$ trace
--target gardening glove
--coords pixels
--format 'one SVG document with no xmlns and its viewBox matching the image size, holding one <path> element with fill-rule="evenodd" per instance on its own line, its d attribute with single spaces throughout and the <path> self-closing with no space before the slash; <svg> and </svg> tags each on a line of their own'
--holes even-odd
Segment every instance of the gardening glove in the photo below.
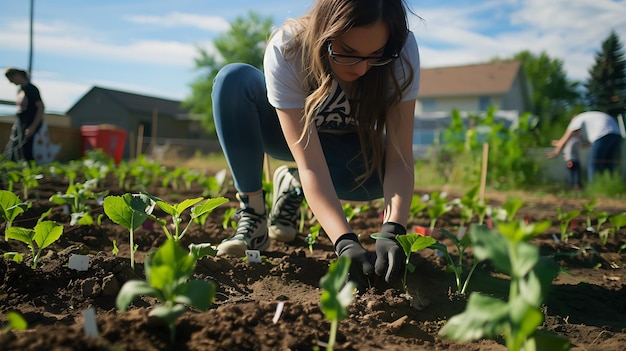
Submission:
<svg viewBox="0 0 626 351">
<path fill-rule="evenodd" d="M 354 281 L 357 285 L 357 291 L 363 291 L 370 286 L 368 276 L 373 273 L 373 268 L 367 257 L 367 252 L 358 241 L 358 236 L 354 233 L 348 233 L 340 236 L 335 243 L 335 251 L 338 256 L 344 256 L 350 258 L 351 260 L 347 281 Z"/>
<path fill-rule="evenodd" d="M 398 223 L 391 222 L 387 222 L 382 225 L 379 237 L 376 241 L 376 250 L 375 273 L 379 276 L 384 276 L 385 281 L 388 283 L 395 281 L 401 274 L 405 267 L 406 256 L 401 246 L 395 239 L 396 235 L 402 235 L 406 234 L 406 228 Z"/>
</svg>

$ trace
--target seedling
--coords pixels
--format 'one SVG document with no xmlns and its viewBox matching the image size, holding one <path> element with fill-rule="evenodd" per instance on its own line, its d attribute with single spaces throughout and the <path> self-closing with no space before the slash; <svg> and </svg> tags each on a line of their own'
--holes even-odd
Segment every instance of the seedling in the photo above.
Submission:
<svg viewBox="0 0 626 351">
<path fill-rule="evenodd" d="M 108 190 L 100 192 L 93 192 L 97 185 L 98 179 L 91 179 L 82 184 L 78 183 L 73 185 L 69 185 L 65 194 L 56 194 L 51 196 L 49 200 L 50 201 L 55 204 L 69 206 L 71 214 L 71 220 L 70 225 L 82 224 L 83 225 L 89 225 L 95 223 L 89 212 L 89 200 L 98 200 L 108 195 Z"/>
<path fill-rule="evenodd" d="M 569 230 L 570 224 L 573 219 L 580 215 L 581 211 L 579 210 L 573 210 L 568 212 L 564 212 L 560 206 L 557 210 L 557 219 L 559 220 L 560 228 L 561 241 L 567 243 L 568 239 L 572 234 Z"/>
<path fill-rule="evenodd" d="M 462 231 L 472 220 L 474 216 L 477 205 L 478 200 L 478 186 L 475 187 L 469 190 L 463 197 L 459 198 L 453 200 L 452 203 L 458 207 L 460 211 L 461 225 L 460 223 L 459 231 Z"/>
<path fill-rule="evenodd" d="M 25 167 L 22 172 L 21 182 L 22 186 L 22 198 L 26 201 L 29 197 L 29 190 L 35 188 L 39 186 L 39 180 L 43 178 L 43 174 L 39 173 L 41 167 L 35 165 L 31 165 L 31 167 Z"/>
<path fill-rule="evenodd" d="M 313 253 L 313 246 L 319 236 L 321 229 L 321 225 L 319 222 L 310 227 L 310 233 L 306 236 L 305 240 L 308 245 L 309 249 L 310 252 Z"/>
<path fill-rule="evenodd" d="M 201 197 L 190 199 L 186 199 L 179 203 L 174 204 L 170 204 L 158 198 L 146 193 L 142 193 L 143 195 L 148 197 L 155 202 L 158 207 L 171 216 L 174 228 L 174 234 L 170 233 L 167 227 L 167 222 L 150 214 L 147 215 L 156 222 L 160 224 L 168 238 L 172 238 L 176 241 L 180 241 L 187 231 L 192 222 L 196 219 L 207 215 L 217 207 L 229 201 L 228 199 L 223 197 L 210 199 L 205 199 Z M 182 231 L 180 225 L 183 221 L 182 216 L 184 212 L 191 207 L 191 219 L 187 224 Z M 203 201 L 204 201 L 201 205 L 197 205 Z"/>
<path fill-rule="evenodd" d="M 17 240 L 27 244 L 31 251 L 32 257 L 33 257 L 32 268 L 36 270 L 40 256 L 44 249 L 60 238 L 63 232 L 63 226 L 53 221 L 41 221 L 40 219 L 34 229 L 30 229 L 18 227 L 12 227 L 7 230 L 6 234 L 8 238 Z M 5 257 L 21 261 L 21 254 L 12 252 L 5 254 Z"/>
<path fill-rule="evenodd" d="M 463 281 L 463 275 L 466 265 L 463 258 L 466 251 L 472 244 L 471 239 L 469 235 L 465 235 L 459 239 L 443 228 L 439 231 L 450 240 L 456 247 L 458 254 L 457 260 L 454 260 L 448 251 L 446 245 L 438 242 L 431 245 L 431 248 L 438 250 L 444 255 L 448 264 L 446 270 L 454 273 L 457 290 L 460 294 L 465 294 L 467 288 L 470 280 L 480 260 L 474 257 L 473 262 L 468 272 L 467 277 Z"/>
<path fill-rule="evenodd" d="M 416 268 L 410 261 L 410 254 L 421 250 L 427 248 L 436 243 L 435 239 L 429 236 L 424 236 L 416 234 L 407 234 L 403 235 L 396 235 L 396 239 L 402 248 L 405 254 L 406 259 L 404 272 L 403 279 L 403 287 L 407 293 L 407 272 L 413 273 Z M 375 235 L 371 236 L 377 240 L 389 240 L 391 239 L 382 238 Z"/>
<path fill-rule="evenodd" d="M 549 350 L 566 350 L 570 347 L 568 340 L 545 332 L 537 331 L 537 327 L 543 323 L 544 318 L 541 307 L 548 294 L 548 290 L 552 281 L 558 272 L 558 266 L 549 258 L 539 256 L 539 249 L 528 242 L 532 238 L 547 229 L 552 224 L 548 221 L 527 225 L 520 221 L 497 224 L 498 232 L 481 226 L 472 226 L 469 234 L 473 242 L 474 254 L 479 260 L 490 259 L 498 270 L 510 276 L 510 287 L 508 299 L 504 301 L 494 297 L 473 293 L 470 297 L 465 311 L 449 319 L 438 334 L 462 342 L 484 338 L 495 338 L 503 334 L 507 350 L 512 351 L 539 349 L 550 343 Z"/>
<path fill-rule="evenodd" d="M 225 195 L 228 189 L 226 181 L 226 177 L 227 173 L 226 169 L 222 169 L 213 176 L 209 176 L 202 179 L 198 182 L 201 187 L 205 189 L 203 196 L 208 198 L 212 198 L 221 197 Z"/>
<path fill-rule="evenodd" d="M 443 215 L 451 210 L 452 206 L 448 203 L 446 194 L 436 191 L 431 193 L 427 208 L 428 215 L 430 219 L 430 227 L 431 232 L 434 231 L 437 220 Z"/>
<path fill-rule="evenodd" d="M 581 212 L 584 216 L 585 214 L 586 220 L 587 228 L 593 228 L 591 224 L 591 216 L 595 214 L 594 208 L 598 205 L 598 201 L 596 200 L 591 200 L 583 205 L 582 204 L 583 208 Z"/>
<path fill-rule="evenodd" d="M 609 218 L 609 222 L 613 225 L 615 229 L 615 233 L 618 233 L 621 228 L 625 226 L 626 226 L 626 212 L 623 213 L 614 215 Z"/>
<path fill-rule="evenodd" d="M 351 281 L 346 282 L 351 259 L 340 255 L 337 261 L 331 263 L 327 274 L 322 277 L 320 281 L 322 292 L 320 299 L 321 307 L 326 319 L 331 322 L 331 326 L 329 340 L 326 349 L 328 351 L 334 350 L 334 346 L 339 320 L 348 317 L 347 307 L 351 304 L 354 298 L 355 283 Z"/>
<path fill-rule="evenodd" d="M 8 241 L 7 231 L 12 225 L 16 217 L 24 212 L 33 205 L 29 202 L 22 202 L 17 195 L 10 191 L 4 190 L 0 190 L 0 218 L 6 222 L 5 229 L 5 241 Z"/>
<path fill-rule="evenodd" d="M 428 203 L 429 196 L 427 195 L 421 196 L 414 194 L 412 198 L 411 207 L 410 205 L 409 213 L 412 218 L 416 218 L 420 215 L 419 214 L 426 210 Z"/>
<path fill-rule="evenodd" d="M 8 324 L 1 329 L 0 333 L 4 333 L 8 332 L 12 330 L 26 330 L 28 327 L 28 323 L 20 313 L 14 311 L 10 311 L 6 313 L 6 317 L 8 322 Z"/>
<path fill-rule="evenodd" d="M 236 213 L 236 208 L 233 207 L 229 207 L 229 208 L 225 210 L 223 219 L 222 224 L 222 228 L 225 229 L 232 228 L 236 228 L 237 226 L 237 222 L 233 220 L 234 217 Z"/>
<path fill-rule="evenodd" d="M 176 330 L 175 325 L 176 319 L 188 310 L 186 304 L 205 312 L 213 302 L 215 295 L 215 284 L 201 279 L 189 280 L 194 271 L 197 260 L 196 256 L 189 253 L 180 247 L 179 243 L 170 238 L 155 252 L 146 257 L 144 263 L 145 267 L 146 281 L 136 280 L 129 280 L 122 287 L 116 299 L 117 308 L 124 312 L 131 303 L 141 295 L 155 297 L 161 304 L 155 307 L 149 312 L 149 316 L 155 316 L 165 321 L 170 329 L 170 341 L 174 344 L 176 337 Z"/>
<path fill-rule="evenodd" d="M 107 196 L 104 200 L 104 210 L 107 215 L 112 221 L 129 229 L 130 253 L 131 267 L 134 271 L 134 254 L 137 249 L 134 243 L 134 231 L 141 226 L 152 212 L 154 208 L 155 204 L 149 197 L 141 194 L 127 194 L 120 196 Z"/>
<path fill-rule="evenodd" d="M 349 203 L 345 203 L 343 206 L 343 210 L 347 220 L 349 222 L 357 215 L 362 212 L 366 211 L 370 208 L 367 205 L 353 206 Z"/>
</svg>

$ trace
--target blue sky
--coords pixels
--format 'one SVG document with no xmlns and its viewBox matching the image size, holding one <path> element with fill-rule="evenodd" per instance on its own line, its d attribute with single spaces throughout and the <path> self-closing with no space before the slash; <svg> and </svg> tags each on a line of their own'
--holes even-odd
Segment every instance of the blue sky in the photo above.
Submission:
<svg viewBox="0 0 626 351">
<path fill-rule="evenodd" d="M 148 95 L 181 100 L 190 95 L 190 83 L 200 74 L 193 69 L 198 45 L 213 53 L 212 39 L 229 29 L 229 23 L 251 11 L 272 19 L 277 26 L 286 18 L 300 16 L 306 12 L 313 0 L 130 0 L 35 0 L 34 21 L 33 83 L 39 86 L 48 112 L 65 112 L 94 85 Z M 616 31 L 622 43 L 626 46 L 626 0 L 407 0 L 410 7 L 421 19 L 411 15 L 411 29 L 415 32 L 421 52 L 422 66 L 426 68 L 481 63 L 496 57 L 509 57 L 523 49 L 538 54 L 545 51 L 551 58 L 562 60 L 569 79 L 586 80 L 595 55 L 612 30 Z M 0 1 L 0 69 L 13 66 L 26 69 L 28 65 L 30 0 Z M 0 100 L 14 100 L 16 87 L 3 78 L 0 82 Z M 15 108 L 3 107 L 0 112 L 11 112 Z"/>
</svg>

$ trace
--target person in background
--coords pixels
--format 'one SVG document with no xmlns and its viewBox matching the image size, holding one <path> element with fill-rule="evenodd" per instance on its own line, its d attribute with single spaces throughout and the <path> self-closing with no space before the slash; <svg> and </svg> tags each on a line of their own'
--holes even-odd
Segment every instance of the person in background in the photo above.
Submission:
<svg viewBox="0 0 626 351">
<path fill-rule="evenodd" d="M 287 21 L 271 35 L 264 56 L 264 72 L 246 64 L 237 63 L 225 66 L 216 76 L 212 96 L 216 131 L 232 174 L 240 205 L 238 226 L 234 235 L 218 245 L 218 255 L 244 256 L 247 249 L 264 251 L 270 247 L 270 240 L 293 241 L 297 233 L 298 210 L 304 198 L 325 232 L 333 243 L 337 255 L 351 258 L 350 277 L 363 289 L 376 274 L 390 283 L 396 280 L 404 269 L 405 255 L 395 236 L 405 234 L 414 187 L 414 167 L 412 151 L 414 111 L 419 85 L 419 53 L 414 35 L 408 29 L 406 4 L 401 0 L 316 0 L 306 15 Z M 340 200 L 365 201 L 384 198 L 384 213 L 374 261 L 347 220 Z M 295 161 L 296 168 L 278 167 L 273 176 L 273 203 L 268 214 L 262 183 L 264 153 L 281 161 Z"/>
<path fill-rule="evenodd" d="M 607 171 L 612 172 L 618 169 L 619 164 L 620 150 L 622 139 L 616 119 L 606 113 L 598 111 L 589 111 L 578 114 L 572 118 L 563 135 L 560 139 L 553 143 L 555 147 L 553 151 L 549 152 L 546 156 L 550 158 L 556 157 L 560 153 L 567 142 L 578 130 L 584 138 L 591 145 L 588 159 L 587 180 L 590 185 L 593 181 L 593 177 L 595 173 L 601 173 Z"/>
<path fill-rule="evenodd" d="M 17 107 L 17 121 L 14 127 L 14 132 L 11 138 L 12 145 L 7 146 L 11 154 L 10 158 L 15 161 L 19 161 L 24 160 L 28 161 L 35 160 L 33 148 L 36 133 L 40 130 L 43 121 L 44 105 L 38 88 L 30 82 L 29 76 L 26 71 L 15 68 L 6 68 L 5 75 L 9 81 L 19 87 L 16 103 Z"/>
</svg>

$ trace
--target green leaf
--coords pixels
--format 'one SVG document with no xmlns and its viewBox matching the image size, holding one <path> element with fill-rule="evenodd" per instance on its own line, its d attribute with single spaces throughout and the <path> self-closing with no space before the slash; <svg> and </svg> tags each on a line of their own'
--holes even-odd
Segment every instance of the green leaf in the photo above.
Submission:
<svg viewBox="0 0 626 351">
<path fill-rule="evenodd" d="M 215 296 L 215 290 L 216 288 L 214 283 L 198 279 L 196 280 L 192 280 L 183 285 L 184 286 L 183 293 L 179 295 L 175 298 L 175 302 L 181 303 L 192 306 L 202 311 L 206 311 L 210 307 L 214 300 Z"/>
<path fill-rule="evenodd" d="M 169 239 L 155 252 L 146 258 L 146 276 L 151 286 L 159 290 L 169 289 L 171 292 L 180 282 L 189 278 L 193 272 L 196 262 L 193 256 L 188 254 L 175 240 Z"/>
<path fill-rule="evenodd" d="M 229 201 L 228 199 L 223 197 L 218 197 L 220 198 L 215 198 L 209 199 L 200 205 L 196 206 L 192 208 L 192 215 L 195 219 L 195 217 L 199 217 L 208 213 L 209 213 L 219 206 Z"/>
<path fill-rule="evenodd" d="M 345 283 L 351 261 L 349 257 L 340 256 L 337 261 L 331 263 L 328 270 L 327 274 L 320 279 L 320 284 L 323 289 L 320 300 L 322 309 L 326 318 L 331 321 L 342 319 L 348 316 L 346 308 L 352 301 L 354 297 L 353 293 L 355 286 L 354 282 Z"/>
<path fill-rule="evenodd" d="M 187 308 L 181 304 L 176 304 L 174 305 L 162 305 L 154 307 L 148 314 L 150 316 L 154 316 L 162 319 L 169 325 L 173 325 L 178 317 L 187 312 Z"/>
<path fill-rule="evenodd" d="M 138 280 L 129 280 L 123 285 L 118 294 L 116 300 L 116 304 L 117 308 L 123 312 L 126 311 L 127 307 L 138 297 L 141 295 L 156 297 L 160 297 L 160 293 L 155 289 L 150 286 L 147 282 Z"/>
<path fill-rule="evenodd" d="M 104 198 L 104 210 L 107 216 L 114 222 L 125 227 L 125 228 L 133 230 L 141 226 L 148 216 L 145 213 L 146 207 L 140 204 L 144 203 L 140 200 L 134 200 L 134 197 L 130 194 L 126 194 L 122 196 L 108 196 Z M 133 209 L 133 205 L 137 207 L 137 210 Z"/>
<path fill-rule="evenodd" d="M 434 238 L 428 236 L 424 236 L 417 234 L 405 234 L 403 235 L 396 235 L 396 240 L 400 245 L 403 249 L 406 257 L 409 257 L 412 252 L 416 252 L 423 249 L 427 248 L 437 242 Z M 383 240 L 384 238 L 375 237 L 378 240 Z"/>
<path fill-rule="evenodd" d="M 196 261 L 203 257 L 207 256 L 211 257 L 215 257 L 217 253 L 217 249 L 209 243 L 195 244 L 191 243 L 188 247 L 190 251 L 190 253 L 194 258 Z"/>
<path fill-rule="evenodd" d="M 21 253 L 15 252 L 7 252 L 2 256 L 6 259 L 11 260 L 15 262 L 19 263 L 23 262 L 23 256 Z"/>
<path fill-rule="evenodd" d="M 495 231 L 491 230 L 484 226 L 480 225 L 472 225 L 469 232 L 473 245 L 473 252 L 475 257 L 482 261 L 483 260 L 490 259 L 496 268 L 508 275 L 511 275 L 511 264 L 509 258 L 509 254 L 508 250 L 509 244 L 505 237 Z"/>
<path fill-rule="evenodd" d="M 559 351 L 566 351 L 570 349 L 570 343 L 568 339 L 562 336 L 556 335 L 543 330 L 536 330 L 526 341 L 524 345 L 524 351 L 538 351 L 542 350 Z"/>
<path fill-rule="evenodd" d="M 509 307 L 506 303 L 495 298 L 481 295 L 477 293 L 472 293 L 468 301 L 465 311 L 449 319 L 439 332 L 440 336 L 463 342 L 473 340 L 477 340 L 485 337 L 490 338 L 498 335 L 507 327 L 508 321 Z"/>
<path fill-rule="evenodd" d="M 11 330 L 25 330 L 28 328 L 28 324 L 21 314 L 17 312 L 13 311 L 9 311 L 6 315 Z"/>
<path fill-rule="evenodd" d="M 37 224 L 34 229 L 35 231 L 34 240 L 37 244 L 38 248 L 41 249 L 45 248 L 51 244 L 55 241 L 59 239 L 63 232 L 63 226 L 58 224 L 53 221 L 42 221 Z"/>
<path fill-rule="evenodd" d="M 6 238 L 17 240 L 26 244 L 32 247 L 33 245 L 33 238 L 35 234 L 35 230 L 25 228 L 17 227 L 11 227 L 6 230 Z"/>
</svg>

